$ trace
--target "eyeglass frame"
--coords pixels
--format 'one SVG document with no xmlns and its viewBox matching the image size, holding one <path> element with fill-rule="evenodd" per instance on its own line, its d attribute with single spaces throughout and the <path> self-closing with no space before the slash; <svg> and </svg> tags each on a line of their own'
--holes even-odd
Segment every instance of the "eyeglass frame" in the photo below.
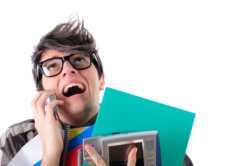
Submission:
<svg viewBox="0 0 250 166">
<path fill-rule="evenodd" d="M 70 57 L 76 54 L 70 54 L 66 56 L 60 57 L 56 57 L 48 59 L 37 64 L 37 74 L 38 72 L 37 78 L 37 82 L 39 82 L 41 78 L 39 77 L 40 73 L 39 75 L 39 70 L 43 72 L 40 72 L 47 77 L 53 77 L 58 75 L 62 72 L 64 63 L 66 61 L 68 61 L 73 68 L 77 70 L 84 70 L 90 67 L 92 64 L 93 63 L 98 65 L 99 68 L 100 66 L 98 62 L 97 58 L 94 52 L 93 51 L 90 55 L 89 53 L 90 62 L 89 66 L 84 68 L 77 68 L 73 65 L 72 64 L 70 60 Z M 54 60 L 52 59 L 58 59 L 62 60 L 62 66 L 60 72 L 59 72 L 56 74 L 51 76 L 47 76 L 44 71 L 42 66 L 43 64 L 44 63 L 50 60 Z"/>
</svg>

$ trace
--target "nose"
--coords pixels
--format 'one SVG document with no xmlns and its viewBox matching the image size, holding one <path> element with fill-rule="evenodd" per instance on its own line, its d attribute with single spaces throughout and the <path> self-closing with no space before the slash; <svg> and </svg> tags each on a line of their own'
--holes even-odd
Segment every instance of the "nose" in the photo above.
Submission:
<svg viewBox="0 0 250 166">
<path fill-rule="evenodd" d="M 75 74 L 76 73 L 76 69 L 74 69 L 68 61 L 65 61 L 62 67 L 63 67 L 62 72 L 63 77 L 67 76 L 65 75 Z"/>
</svg>

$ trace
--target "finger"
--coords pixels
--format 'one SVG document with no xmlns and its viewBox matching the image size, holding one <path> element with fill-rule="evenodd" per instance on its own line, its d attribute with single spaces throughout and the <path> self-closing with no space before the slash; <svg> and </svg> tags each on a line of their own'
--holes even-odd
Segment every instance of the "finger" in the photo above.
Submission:
<svg viewBox="0 0 250 166">
<path fill-rule="evenodd" d="M 39 91 L 31 102 L 31 107 L 34 114 L 38 112 L 35 111 L 37 111 L 36 107 L 36 103 L 39 98 L 40 98 L 43 93 L 41 90 L 40 93 Z"/>
<path fill-rule="evenodd" d="M 34 114 L 38 116 L 40 115 L 44 115 L 45 114 L 45 110 L 44 105 L 45 107 L 45 102 L 49 96 L 50 94 L 51 96 L 52 92 L 48 90 L 44 90 L 46 91 L 40 91 L 33 100 L 32 103 L 32 109 Z"/>
<path fill-rule="evenodd" d="M 32 107 L 31 105 L 32 109 L 34 116 L 35 119 L 37 119 L 37 117 L 41 116 L 40 117 L 42 116 L 40 115 L 44 116 L 45 112 L 45 110 L 40 110 L 42 109 L 38 106 L 41 104 L 38 104 L 42 101 L 40 101 L 42 96 L 44 95 L 44 92 L 39 92 L 33 100 L 32 103 Z"/>
<path fill-rule="evenodd" d="M 96 165 L 97 166 L 106 166 L 106 165 L 103 159 L 102 158 L 91 145 L 87 144 L 83 147 L 85 147 L 85 149 Z"/>
<path fill-rule="evenodd" d="M 136 162 L 136 157 L 137 149 L 135 146 L 130 152 L 128 156 L 128 161 L 127 166 L 135 166 Z"/>
<path fill-rule="evenodd" d="M 46 105 L 45 108 L 46 117 L 48 117 L 50 119 L 51 118 L 55 119 L 54 114 L 54 108 L 56 105 L 56 103 L 50 103 Z"/>
<path fill-rule="evenodd" d="M 64 101 L 62 100 L 56 100 L 58 99 L 54 100 L 47 104 L 46 107 L 51 108 L 53 108 L 54 111 L 54 107 L 58 105 L 63 105 L 64 103 Z"/>
</svg>

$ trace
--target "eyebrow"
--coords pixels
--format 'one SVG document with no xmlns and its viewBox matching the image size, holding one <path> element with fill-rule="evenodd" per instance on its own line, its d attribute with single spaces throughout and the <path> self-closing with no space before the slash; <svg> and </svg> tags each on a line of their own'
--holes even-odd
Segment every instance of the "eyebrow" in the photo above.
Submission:
<svg viewBox="0 0 250 166">
<path fill-rule="evenodd" d="M 52 59 L 56 59 L 69 56 L 73 54 L 72 53 L 64 56 L 55 55 L 52 57 L 39 62 L 40 63 L 41 63 L 48 60 Z"/>
</svg>

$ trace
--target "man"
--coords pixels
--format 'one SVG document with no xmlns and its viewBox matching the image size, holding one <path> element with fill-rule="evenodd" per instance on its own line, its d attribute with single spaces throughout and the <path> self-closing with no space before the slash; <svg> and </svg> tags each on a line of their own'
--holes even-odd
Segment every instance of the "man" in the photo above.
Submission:
<svg viewBox="0 0 250 166">
<path fill-rule="evenodd" d="M 105 81 L 102 64 L 97 51 L 95 41 L 92 35 L 84 28 L 84 24 L 78 20 L 71 20 L 67 23 L 61 24 L 57 26 L 49 33 L 42 37 L 32 56 L 33 70 L 32 70 L 38 93 L 31 103 L 35 122 L 31 120 L 19 123 L 13 126 L 5 133 L 1 139 L 1 165 L 6 165 L 26 143 L 39 133 L 42 142 L 43 150 L 43 154 L 42 165 L 59 165 L 63 149 L 63 141 L 58 123 L 61 128 L 60 123 L 68 124 L 72 127 L 79 127 L 88 126 L 94 123 L 98 111 L 100 107 L 99 98 L 100 91 L 104 89 Z M 86 145 L 86 149 L 90 154 L 95 162 L 98 162 L 104 165 L 104 163 L 100 156 L 90 147 Z M 53 94 L 58 98 L 45 106 L 47 98 Z M 58 118 L 55 118 L 53 108 L 57 105 L 59 109 L 58 114 Z M 135 154 L 136 149 L 133 150 L 130 161 L 135 162 Z M 17 128 L 18 125 L 20 133 L 12 132 L 11 128 Z"/>
<path fill-rule="evenodd" d="M 41 38 L 32 56 L 33 69 L 32 70 L 33 76 L 38 92 L 36 96 L 31 103 L 34 116 L 34 120 L 28 120 L 11 126 L 1 138 L 0 147 L 0 159 L 1 165 L 7 165 L 15 156 L 20 149 L 28 142 L 38 134 L 41 139 L 43 150 L 43 156 L 41 165 L 64 165 L 62 161 L 62 157 L 64 153 L 64 144 L 61 131 L 69 125 L 71 128 L 89 126 L 94 124 L 99 108 L 100 110 L 99 95 L 100 91 L 104 89 L 105 83 L 105 79 L 101 60 L 98 54 L 94 38 L 84 27 L 83 21 L 75 20 L 69 20 L 68 23 L 59 24 L 51 31 Z M 96 165 L 101 166 L 106 165 L 102 159 L 94 149 L 90 145 L 85 145 L 85 149 L 90 155 Z M 128 166 L 135 166 L 136 158 L 136 153 L 137 149 L 133 148 L 130 152 L 128 158 Z M 56 99 L 49 103 L 46 102 L 51 95 L 55 95 Z M 58 106 L 58 111 L 53 110 Z M 191 161 L 187 157 L 187 161 Z"/>
</svg>

